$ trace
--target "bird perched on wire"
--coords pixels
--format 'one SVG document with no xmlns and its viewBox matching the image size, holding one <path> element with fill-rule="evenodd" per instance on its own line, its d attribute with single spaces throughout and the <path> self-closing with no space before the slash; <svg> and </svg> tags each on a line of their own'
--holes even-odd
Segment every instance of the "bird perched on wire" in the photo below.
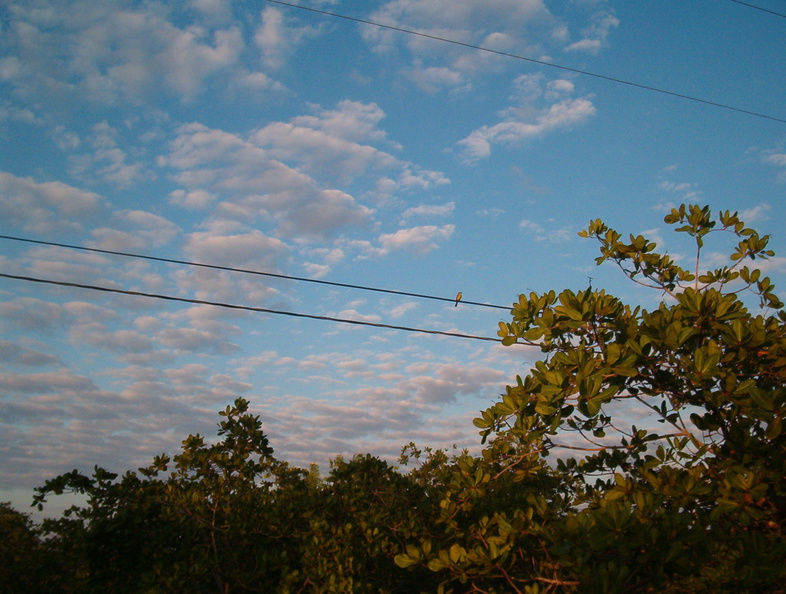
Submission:
<svg viewBox="0 0 786 594">
<path fill-rule="evenodd" d="M 462 292 L 458 292 L 456 296 L 455 301 L 454 307 L 458 307 L 457 306 L 459 302 L 462 298 Z"/>
</svg>

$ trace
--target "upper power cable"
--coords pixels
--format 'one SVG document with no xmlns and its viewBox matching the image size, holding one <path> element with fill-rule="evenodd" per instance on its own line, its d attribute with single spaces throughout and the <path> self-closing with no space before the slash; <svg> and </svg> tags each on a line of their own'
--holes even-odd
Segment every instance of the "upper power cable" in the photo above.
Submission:
<svg viewBox="0 0 786 594">
<path fill-rule="evenodd" d="M 751 8 L 770 14 L 776 16 L 783 18 L 786 18 L 786 14 L 778 12 L 755 5 L 751 3 L 746 2 L 739 0 L 729 0 L 732 2 Z"/>
<path fill-rule="evenodd" d="M 697 97 L 639 83 L 565 66 L 512 53 L 429 34 L 414 30 L 359 18 L 278 0 L 264 0 L 267 2 L 337 18 L 429 39 L 525 61 L 532 63 L 599 79 L 691 101 L 786 124 L 786 119 Z"/>
</svg>

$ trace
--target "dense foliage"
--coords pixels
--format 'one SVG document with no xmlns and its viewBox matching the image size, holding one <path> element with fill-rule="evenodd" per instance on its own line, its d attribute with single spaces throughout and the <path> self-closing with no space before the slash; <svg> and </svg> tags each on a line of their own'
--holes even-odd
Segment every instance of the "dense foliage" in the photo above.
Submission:
<svg viewBox="0 0 786 594">
<path fill-rule="evenodd" d="M 74 471 L 48 481 L 34 498 L 40 507 L 53 495 L 77 491 L 88 501 L 39 526 L 6 505 L 0 507 L 2 554 L 0 589 L 9 592 L 530 592 L 783 592 L 786 579 L 786 545 L 784 539 L 786 436 L 782 429 L 786 389 L 786 312 L 759 264 L 774 255 L 763 238 L 728 211 L 713 220 L 707 207 L 681 206 L 665 218 L 696 243 L 695 267 L 686 270 L 644 237 L 624 238 L 598 219 L 580 234 L 600 242 L 598 263 L 615 262 L 631 280 L 659 291 L 664 299 L 653 311 L 627 305 L 601 290 L 522 295 L 498 333 L 504 345 L 520 343 L 541 347 L 543 358 L 474 422 L 482 434 L 483 450 L 477 455 L 405 447 L 400 462 L 411 469 L 406 473 L 371 455 L 335 460 L 327 477 L 276 460 L 259 421 L 242 398 L 224 410 L 215 444 L 190 435 L 176 457 L 158 456 L 150 466 L 120 476 L 97 467 L 90 477 Z M 704 243 L 710 233 L 729 233 L 736 244 L 725 267 L 701 271 Z M 759 302 L 756 313 L 744 301 L 753 294 Z"/>
</svg>

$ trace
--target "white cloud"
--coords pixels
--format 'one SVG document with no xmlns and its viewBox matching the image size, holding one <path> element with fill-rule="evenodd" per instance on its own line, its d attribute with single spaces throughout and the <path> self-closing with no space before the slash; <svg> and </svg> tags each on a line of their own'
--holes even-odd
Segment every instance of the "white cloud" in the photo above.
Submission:
<svg viewBox="0 0 786 594">
<path fill-rule="evenodd" d="M 438 227 L 433 225 L 423 226 L 418 226 L 399 230 L 391 234 L 384 234 L 379 237 L 379 242 L 385 252 L 406 249 L 410 250 L 419 255 L 423 255 L 438 247 L 438 242 L 447 241 L 452 235 L 455 230 L 455 226 L 451 224 Z"/>
<path fill-rule="evenodd" d="M 765 221 L 769 218 L 767 213 L 772 209 L 769 204 L 761 204 L 744 210 L 739 213 L 739 218 L 747 224 L 745 225 L 750 225 L 764 221 Z"/>
<path fill-rule="evenodd" d="M 145 170 L 141 163 L 127 164 L 127 153 L 119 147 L 116 139 L 118 132 L 105 121 L 94 125 L 89 142 L 93 149 L 93 153 L 81 154 L 70 154 L 69 159 L 71 174 L 81 178 L 87 174 L 88 178 L 94 176 L 101 180 L 110 182 L 122 187 L 129 187 L 133 182 L 152 177 L 152 173 Z M 69 136 L 59 135 L 64 140 L 68 140 Z M 71 138 L 71 142 L 79 140 Z"/>
<path fill-rule="evenodd" d="M 418 303 L 410 301 L 397 306 L 391 309 L 389 313 L 393 318 L 397 319 L 403 317 L 407 313 L 418 308 L 419 307 Z"/>
<path fill-rule="evenodd" d="M 91 246 L 114 251 L 141 250 L 151 247 L 160 247 L 168 244 L 181 233 L 180 227 L 168 220 L 146 211 L 136 210 L 121 210 L 113 213 L 108 226 L 94 229 L 90 233 L 96 240 L 91 242 Z"/>
<path fill-rule="evenodd" d="M 460 429 L 470 427 L 474 411 L 452 415 L 444 407 L 467 397 L 491 396 L 499 393 L 507 376 L 503 371 L 480 364 L 433 363 L 421 358 L 418 364 L 407 365 L 408 357 L 386 352 L 387 358 L 378 355 L 376 364 L 365 356 L 358 357 L 342 353 L 328 358 L 337 363 L 332 366 L 343 378 L 364 377 L 372 370 L 385 369 L 373 386 L 356 388 L 344 387 L 342 383 L 328 396 L 313 398 L 290 395 L 266 400 L 266 418 L 270 418 L 271 440 L 278 452 L 286 452 L 286 459 L 302 465 L 315 461 L 323 465 L 328 457 L 370 451 L 389 459 L 395 459 L 402 444 L 413 441 L 423 445 L 470 447 L 477 446 L 478 439 L 472 432 Z"/>
<path fill-rule="evenodd" d="M 111 279 L 110 266 L 110 258 L 95 253 L 79 252 L 65 248 L 51 247 L 40 247 L 32 249 L 23 263 L 29 275 L 41 278 L 71 282 L 80 282 L 86 284 L 95 284 L 97 279 L 102 279 L 102 284 L 111 287 L 118 284 Z M 116 271 L 129 274 L 135 269 L 133 265 L 126 263 Z"/>
<path fill-rule="evenodd" d="M 786 153 L 773 150 L 768 150 L 766 151 L 762 151 L 761 157 L 763 162 L 777 168 L 778 173 L 777 178 L 780 183 L 786 183 Z"/>
<path fill-rule="evenodd" d="M 231 15 L 231 0 L 188 0 L 188 4 L 195 10 L 219 22 L 227 21 Z"/>
<path fill-rule="evenodd" d="M 363 194 L 364 198 L 387 199 L 399 191 L 425 190 L 450 182 L 441 172 L 421 169 L 369 144 L 377 141 L 396 147 L 378 126 L 385 113 L 376 105 L 343 100 L 333 110 L 312 106 L 313 114 L 294 117 L 288 122 L 272 123 L 250 134 L 247 138 L 194 123 L 181 127 L 171 145 L 171 155 L 159 158 L 159 166 L 174 168 L 173 178 L 184 187 L 170 194 L 170 201 L 191 208 L 212 208 L 211 221 L 235 221 L 253 225 L 272 224 L 276 234 L 301 242 L 325 240 L 352 229 L 368 228 L 375 212 L 335 185 L 360 181 L 375 189 Z M 324 269 L 315 269 L 311 273 L 323 275 Z"/>
<path fill-rule="evenodd" d="M 170 193 L 168 197 L 173 204 L 192 210 L 203 210 L 209 207 L 216 199 L 215 195 L 205 190 L 198 188 L 188 192 L 181 190 L 176 190 Z"/>
<path fill-rule="evenodd" d="M 453 0 L 447 11 L 443 0 L 392 0 L 370 14 L 369 19 L 383 24 L 507 53 L 547 60 L 553 48 L 564 51 L 581 51 L 596 54 L 607 45 L 610 34 L 620 23 L 605 2 L 585 6 L 584 10 L 574 11 L 573 17 L 585 25 L 581 29 L 579 39 L 575 40 L 567 24 L 552 14 L 542 0 L 489 0 L 482 2 L 471 0 Z M 412 62 L 406 76 L 425 92 L 431 94 L 443 90 L 468 90 L 473 88 L 472 78 L 501 70 L 516 63 L 492 52 L 470 51 L 456 45 L 440 43 L 418 36 L 403 36 L 387 29 L 366 27 L 361 30 L 365 40 L 378 53 L 392 53 L 403 49 Z"/>
<path fill-rule="evenodd" d="M 569 95 L 573 93 L 575 89 L 575 85 L 571 81 L 563 79 L 557 79 L 548 82 L 546 85 L 547 89 L 547 98 L 552 98 L 559 97 L 563 95 Z"/>
<path fill-rule="evenodd" d="M 570 227 L 548 228 L 538 223 L 525 219 L 519 223 L 519 228 L 526 232 L 533 237 L 535 241 L 548 241 L 554 243 L 570 241 L 575 236 L 575 232 Z M 553 223 L 553 219 L 548 222 Z"/>
<path fill-rule="evenodd" d="M 112 331 L 98 324 L 86 324 L 75 327 L 72 333 L 73 344 L 84 345 L 89 345 L 97 349 L 123 355 L 132 354 L 149 353 L 153 348 L 153 342 L 150 338 L 132 330 L 118 330 Z"/>
<path fill-rule="evenodd" d="M 341 249 L 335 248 L 316 248 L 308 251 L 308 254 L 312 257 L 318 257 L 328 264 L 334 265 L 344 260 L 345 255 Z"/>
<path fill-rule="evenodd" d="M 331 270 L 331 267 L 322 264 L 312 263 L 304 263 L 303 267 L 308 275 L 312 278 L 318 279 L 327 276 Z"/>
<path fill-rule="evenodd" d="M 6 391 L 27 394 L 54 394 L 60 392 L 70 393 L 77 392 L 87 392 L 96 390 L 95 384 L 88 378 L 61 371 L 28 374 L 0 373 L 0 384 Z"/>
<path fill-rule="evenodd" d="M 221 337 L 206 331 L 202 331 L 192 328 L 166 328 L 159 333 L 156 338 L 164 345 L 177 351 L 181 354 L 186 353 L 207 353 L 219 355 L 226 355 L 235 353 L 240 350 L 238 346 L 225 340 Z"/>
<path fill-rule="evenodd" d="M 429 375 L 416 376 L 403 382 L 403 386 L 406 391 L 414 394 L 415 398 L 425 403 L 446 402 L 454 400 L 460 395 L 482 394 L 500 386 L 506 379 L 505 374 L 500 370 L 478 365 L 466 366 L 449 363 L 436 365 Z"/>
<path fill-rule="evenodd" d="M 694 187 L 693 184 L 687 183 L 679 183 L 679 184 L 667 181 L 659 183 L 659 188 L 666 191 L 671 192 L 681 193 L 686 192 L 692 192 Z"/>
<path fill-rule="evenodd" d="M 104 198 L 97 194 L 80 190 L 61 182 L 37 182 L 30 178 L 21 178 L 5 172 L 0 172 L 0 216 L 6 224 L 15 226 L 44 236 L 59 232 L 80 231 L 84 225 L 104 211 L 106 204 Z"/>
<path fill-rule="evenodd" d="M 200 124 L 190 124 L 179 129 L 177 138 L 173 141 L 171 156 L 160 160 L 161 165 L 168 165 L 176 169 L 175 179 L 186 187 L 186 193 L 201 190 L 223 195 L 225 199 L 216 206 L 213 217 L 250 223 L 261 220 L 275 223 L 279 234 L 304 239 L 324 238 L 346 227 L 365 225 L 372 214 L 371 210 L 357 203 L 352 196 L 339 190 L 323 189 L 310 177 L 286 165 L 272 156 L 269 151 L 255 143 L 226 132 L 210 129 Z"/>
<path fill-rule="evenodd" d="M 188 258 L 199 263 L 265 272 L 278 273 L 281 269 L 281 263 L 289 254 L 289 247 L 279 239 L 268 236 L 257 230 L 252 231 L 236 229 L 232 233 L 231 226 L 215 224 L 209 230 L 188 234 L 183 249 Z M 272 285 L 276 282 L 261 276 L 233 273 L 226 271 L 204 268 L 191 268 L 177 271 L 175 277 L 181 290 L 195 293 L 199 299 L 256 305 L 266 303 L 281 296 L 280 292 Z M 230 315 L 224 311 L 222 315 Z"/>
<path fill-rule="evenodd" d="M 191 99 L 201 92 L 204 82 L 213 75 L 236 66 L 244 45 L 240 29 L 233 27 L 211 30 L 196 26 L 179 28 L 165 18 L 165 12 L 152 5 L 118 7 L 116 3 L 76 1 L 52 4 L 45 9 L 32 5 L 15 4 L 13 12 L 14 19 L 4 31 L 7 43 L 15 52 L 16 62 L 5 64 L 4 76 L 24 93 L 55 97 L 72 96 L 81 100 L 111 102 L 121 98 L 139 99 L 161 88 L 184 99 Z"/>
<path fill-rule="evenodd" d="M 259 231 L 255 231 L 225 235 L 220 228 L 213 231 L 197 232 L 188 235 L 183 251 L 191 258 L 199 262 L 232 267 L 244 267 L 253 266 L 257 269 L 272 272 L 278 270 L 278 261 L 287 254 L 288 248 L 281 240 L 267 236 Z"/>
<path fill-rule="evenodd" d="M 408 189 L 410 188 L 427 190 L 438 186 L 450 183 L 450 181 L 443 173 L 436 171 L 421 170 L 413 171 L 411 166 L 406 165 L 399 177 L 398 183 L 403 187 Z"/>
<path fill-rule="evenodd" d="M 488 0 L 482 3 L 471 0 L 454 0 L 447 11 L 442 0 L 394 0 L 385 4 L 370 15 L 369 19 L 383 24 L 417 31 L 427 34 L 499 50 L 541 56 L 542 52 L 541 44 L 553 40 L 550 30 L 561 26 L 541 0 Z M 363 37 L 378 52 L 391 52 L 403 45 L 414 61 L 413 80 L 429 93 L 449 85 L 464 86 L 466 76 L 481 73 L 491 67 L 499 67 L 502 57 L 486 52 L 469 52 L 454 45 L 437 43 L 421 37 L 400 35 L 388 30 L 370 27 L 362 29 Z"/>
<path fill-rule="evenodd" d="M 316 115 L 299 116 L 293 119 L 292 123 L 297 126 L 304 126 L 323 131 L 329 135 L 359 142 L 370 140 L 384 140 L 387 134 L 378 128 L 377 126 L 385 116 L 384 111 L 375 103 L 366 103 L 348 100 L 341 100 L 335 109 L 325 109 L 317 105 L 312 106 Z"/>
<path fill-rule="evenodd" d="M 664 250 L 666 243 L 661 234 L 661 230 L 658 228 L 652 228 L 641 232 L 641 235 L 650 241 L 654 242 L 659 250 Z"/>
<path fill-rule="evenodd" d="M 345 309 L 340 311 L 336 315 L 336 317 L 343 319 L 372 323 L 378 323 L 382 321 L 381 316 L 374 314 L 363 314 L 354 309 Z"/>
<path fill-rule="evenodd" d="M 415 66 L 409 74 L 410 79 L 420 88 L 425 92 L 429 94 L 433 94 L 443 89 L 460 89 L 466 91 L 471 90 L 471 85 L 462 73 L 447 67 L 421 67 Z"/>
<path fill-rule="evenodd" d="M 251 141 L 258 145 L 267 149 L 272 158 L 298 163 L 310 174 L 321 177 L 328 177 L 347 183 L 363 174 L 371 168 L 391 168 L 398 162 L 392 156 L 368 145 L 361 145 L 323 131 L 288 123 L 273 123 L 251 136 Z"/>
<path fill-rule="evenodd" d="M 405 219 L 412 217 L 437 217 L 452 216 L 455 209 L 455 202 L 449 202 L 441 205 L 434 205 L 422 204 L 415 207 L 410 207 L 402 214 L 402 218 Z"/>
<path fill-rule="evenodd" d="M 321 259 L 323 263 L 309 262 L 302 263 L 303 267 L 312 278 L 321 278 L 327 275 L 331 270 L 333 266 L 343 261 L 345 257 L 343 250 L 336 248 L 330 248 L 324 247 L 305 250 L 305 257 Z"/>
<path fill-rule="evenodd" d="M 289 122 L 277 122 L 270 124 L 250 135 L 250 142 L 265 149 L 272 158 L 296 164 L 298 168 L 319 179 L 346 184 L 366 174 L 378 175 L 382 171 L 401 170 L 401 185 L 439 183 L 439 173 L 419 170 L 410 164 L 402 162 L 392 155 L 369 144 L 373 142 L 382 143 L 398 151 L 400 146 L 387 140 L 385 132 L 377 126 L 385 116 L 377 104 L 343 100 L 333 110 L 311 105 L 313 115 L 303 115 L 292 118 Z"/>
<path fill-rule="evenodd" d="M 18 364 L 27 367 L 38 367 L 52 365 L 62 365 L 62 361 L 57 357 L 4 340 L 0 340 L 0 363 L 6 365 L 11 365 Z"/>
<path fill-rule="evenodd" d="M 597 55 L 603 47 L 607 45 L 608 38 L 612 30 L 619 26 L 620 22 L 609 9 L 604 8 L 594 12 L 590 19 L 590 23 L 581 32 L 582 38 L 566 47 L 565 51 L 570 52 L 575 51 L 580 52 L 584 52 Z"/>
<path fill-rule="evenodd" d="M 671 194 L 677 194 L 681 202 L 696 201 L 702 193 L 694 183 L 683 182 L 677 183 L 669 181 L 664 181 L 659 184 L 660 189 Z"/>
<path fill-rule="evenodd" d="M 281 68 L 297 46 L 305 40 L 318 34 L 319 29 L 310 26 L 296 25 L 293 19 L 287 19 L 279 8 L 269 6 L 264 9 L 261 14 L 262 23 L 256 30 L 254 37 L 255 43 L 261 52 L 261 60 L 267 67 L 275 69 Z"/>
<path fill-rule="evenodd" d="M 766 156 L 765 162 L 778 166 L 786 166 L 786 154 L 774 153 Z"/>
<path fill-rule="evenodd" d="M 561 95 L 573 90 L 572 83 L 560 80 L 550 87 L 545 83 L 542 75 L 521 75 L 514 82 L 514 92 L 511 97 L 512 105 L 499 114 L 504 120 L 491 126 L 483 126 L 473 131 L 469 136 L 458 142 L 464 162 L 474 163 L 491 155 L 492 145 L 517 146 L 528 139 L 535 138 L 553 130 L 569 128 L 584 122 L 596 113 L 596 109 L 589 97 L 573 99 L 566 98 L 543 106 L 543 100 L 554 101 L 557 93 Z M 547 92 L 544 98 L 544 87 Z"/>
</svg>

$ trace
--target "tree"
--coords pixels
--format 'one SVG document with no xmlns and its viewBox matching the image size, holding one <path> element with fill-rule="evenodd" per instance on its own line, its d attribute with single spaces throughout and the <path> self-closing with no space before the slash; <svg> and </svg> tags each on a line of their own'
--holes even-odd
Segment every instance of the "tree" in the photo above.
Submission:
<svg viewBox="0 0 786 594">
<path fill-rule="evenodd" d="M 20 513 L 12 508 L 9 502 L 0 502 L 0 592 L 21 592 L 34 593 L 47 591 L 46 584 L 46 577 L 39 571 L 45 564 L 44 551 L 39 535 L 39 531 L 27 514 Z"/>
<path fill-rule="evenodd" d="M 434 521 L 437 500 L 429 500 L 423 489 L 384 461 L 369 455 L 355 457 L 349 462 L 336 460 L 328 477 L 320 479 L 317 468 L 297 469 L 275 459 L 258 416 L 248 413 L 249 402 L 240 398 L 221 412 L 217 443 L 208 443 L 201 435 L 188 435 L 179 454 L 156 456 L 151 465 L 121 476 L 96 466 L 91 477 L 75 471 L 53 478 L 36 491 L 35 502 L 41 509 L 49 496 L 70 492 L 85 495 L 87 504 L 70 508 L 61 518 L 44 521 L 43 529 L 56 564 L 49 572 L 54 581 L 48 592 L 281 592 L 385 592 L 406 594 L 437 579 L 428 571 L 402 572 L 393 561 L 405 542 Z"/>
<path fill-rule="evenodd" d="M 394 558 L 410 540 L 418 538 L 427 526 L 431 526 L 439 515 L 438 498 L 431 497 L 427 489 L 379 458 L 367 454 L 354 456 L 349 462 L 339 459 L 331 463 L 331 471 L 313 495 L 309 508 L 309 527 L 301 542 L 302 569 L 290 577 L 291 589 L 282 591 L 303 591 L 325 593 L 351 592 L 361 594 L 397 593 L 404 594 L 435 589 L 440 580 L 426 569 L 404 572 L 395 565 Z"/>
<path fill-rule="evenodd" d="M 522 295 L 512 310 L 512 322 L 499 324 L 502 343 L 539 346 L 545 356 L 475 422 L 488 446 L 480 457 L 456 460 L 449 489 L 442 502 L 449 536 L 413 545 L 396 559 L 401 567 L 425 565 L 447 577 L 442 587 L 480 592 L 601 591 L 779 591 L 786 575 L 784 536 L 786 439 L 782 430 L 786 389 L 786 314 L 772 284 L 754 265 L 775 255 L 767 248 L 768 238 L 746 227 L 735 213 L 723 212 L 713 221 L 708 207 L 680 206 L 664 219 L 692 238 L 697 248 L 693 270 L 683 268 L 644 237 L 631 235 L 628 242 L 598 219 L 579 234 L 600 242 L 599 264 L 612 261 L 634 282 L 660 292 L 665 298 L 654 311 L 629 306 L 601 290 Z M 721 232 L 734 235 L 736 243 L 727 265 L 714 270 L 700 270 L 706 237 Z M 510 498 L 516 482 L 533 483 L 525 503 Z M 486 509 L 481 500 L 500 490 L 510 503 Z M 758 296 L 761 311 L 753 314 L 742 299 L 748 292 Z M 625 423 L 636 416 L 647 419 L 646 428 Z M 455 520 L 474 509 L 482 510 L 463 523 Z M 560 455 L 553 467 L 544 461 L 552 452 Z"/>
<path fill-rule="evenodd" d="M 88 496 L 85 507 L 73 506 L 62 518 L 45 521 L 43 527 L 61 559 L 65 559 L 62 591 L 86 592 L 231 591 L 269 592 L 267 584 L 276 583 L 298 564 L 298 539 L 306 527 L 298 506 L 308 495 L 307 473 L 275 460 L 258 417 L 248 413 L 249 402 L 239 398 L 219 414 L 224 418 L 219 425 L 219 441 L 209 445 L 201 435 L 189 435 L 183 442 L 183 450 L 172 459 L 166 455 L 157 456 L 150 466 L 126 474 L 118 480 L 118 474 L 97 467 L 91 477 L 75 471 L 54 478 L 36 491 L 35 503 L 41 508 L 49 495 L 73 492 Z"/>
</svg>

